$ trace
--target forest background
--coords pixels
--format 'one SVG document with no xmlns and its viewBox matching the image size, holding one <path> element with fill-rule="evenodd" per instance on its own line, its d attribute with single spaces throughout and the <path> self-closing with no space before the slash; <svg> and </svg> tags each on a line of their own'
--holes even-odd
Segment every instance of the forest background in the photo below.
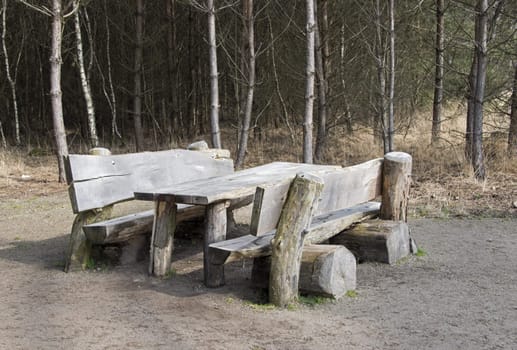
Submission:
<svg viewBox="0 0 517 350">
<path fill-rule="evenodd" d="M 350 164 L 399 149 L 415 156 L 415 195 L 439 202 L 440 210 L 462 197 L 475 202 L 484 198 L 490 209 L 507 211 L 516 204 L 517 190 L 514 180 L 517 150 L 517 3 L 505 0 L 333 1 L 324 0 L 160 1 L 62 1 L 2 0 L 2 78 L 0 82 L 0 129 L 2 178 L 19 178 L 30 164 L 48 164 L 48 154 L 57 154 L 58 164 L 67 152 L 84 153 L 94 146 L 105 146 L 117 153 L 182 147 L 201 138 L 210 140 L 213 147 L 231 148 L 238 168 L 273 160 Z"/>
</svg>

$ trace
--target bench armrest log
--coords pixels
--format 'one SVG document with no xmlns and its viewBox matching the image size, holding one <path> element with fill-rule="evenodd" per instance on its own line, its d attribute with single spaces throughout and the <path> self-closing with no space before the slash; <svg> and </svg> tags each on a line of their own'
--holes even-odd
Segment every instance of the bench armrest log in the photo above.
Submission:
<svg viewBox="0 0 517 350">
<path fill-rule="evenodd" d="M 281 213 L 276 233 L 271 243 L 272 249 L 272 256 L 271 271 L 269 289 L 269 296 L 270 302 L 279 307 L 285 307 L 296 300 L 298 296 L 298 290 L 299 274 L 302 254 L 304 235 L 305 230 L 309 227 L 311 219 L 315 210 L 315 205 L 323 188 L 323 182 L 320 178 L 307 174 L 300 174 L 295 177 L 289 189 L 287 198 Z"/>
<path fill-rule="evenodd" d="M 402 221 L 407 222 L 407 208 L 411 181 L 412 161 L 411 155 L 401 152 L 391 152 L 386 154 L 384 158 L 383 169 L 382 202 L 381 207 L 380 218 L 386 220 Z"/>
</svg>

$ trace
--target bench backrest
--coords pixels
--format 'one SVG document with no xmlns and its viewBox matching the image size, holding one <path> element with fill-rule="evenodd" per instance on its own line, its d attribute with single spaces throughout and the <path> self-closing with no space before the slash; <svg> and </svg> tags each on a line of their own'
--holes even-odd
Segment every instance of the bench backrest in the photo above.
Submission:
<svg viewBox="0 0 517 350">
<path fill-rule="evenodd" d="M 134 198 L 134 192 L 169 186 L 173 184 L 199 179 L 228 174 L 234 172 L 233 161 L 229 157 L 229 152 L 225 150 L 194 151 L 178 149 L 164 151 L 136 153 L 106 156 L 88 155 L 70 155 L 65 158 L 66 174 L 71 202 L 74 213 L 102 207 Z"/>
<path fill-rule="evenodd" d="M 381 195 L 382 187 L 382 167 L 383 159 L 379 158 L 356 165 L 323 173 L 316 175 L 322 178 L 324 186 L 315 211 L 315 216 L 346 208 L 372 200 Z M 291 182 L 291 178 L 270 185 L 258 187 L 255 195 L 250 226 L 251 234 L 259 236 L 276 228 Z"/>
</svg>

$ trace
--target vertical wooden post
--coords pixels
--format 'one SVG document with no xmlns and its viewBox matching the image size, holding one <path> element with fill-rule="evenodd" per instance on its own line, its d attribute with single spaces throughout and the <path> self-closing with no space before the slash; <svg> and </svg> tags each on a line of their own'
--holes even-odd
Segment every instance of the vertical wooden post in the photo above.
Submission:
<svg viewBox="0 0 517 350">
<path fill-rule="evenodd" d="M 91 255 L 91 243 L 87 240 L 82 228 L 85 225 L 109 219 L 112 213 L 113 205 L 110 205 L 100 209 L 90 210 L 78 213 L 74 220 L 70 236 L 69 245 L 67 250 L 64 271 L 67 272 L 74 270 L 84 269 Z M 106 148 L 97 147 L 90 149 L 89 154 L 92 155 L 106 156 L 111 154 L 110 150 Z"/>
<path fill-rule="evenodd" d="M 278 225 L 276 234 L 272 242 L 272 255 L 271 270 L 269 288 L 269 296 L 270 302 L 280 307 L 285 307 L 296 300 L 298 296 L 298 290 L 299 274 L 303 248 L 304 232 L 309 226 L 319 197 L 323 188 L 323 181 L 318 177 L 308 174 L 300 174 L 295 177 L 290 187 L 287 198 L 282 210 Z"/>
<path fill-rule="evenodd" d="M 164 276 L 170 272 L 172 249 L 173 251 L 173 241 L 176 224 L 177 205 L 173 202 L 161 201 L 157 201 L 155 208 L 155 216 L 151 241 L 151 245 L 149 273 L 158 276 Z"/>
<path fill-rule="evenodd" d="M 386 220 L 402 221 L 407 222 L 407 209 L 411 179 L 412 161 L 411 155 L 401 152 L 391 152 L 384 155 L 383 171 L 382 200 L 381 205 L 380 218 Z"/>
<path fill-rule="evenodd" d="M 224 271 L 224 265 L 212 265 L 208 260 L 209 255 L 208 250 L 210 244 L 216 242 L 226 239 L 227 223 L 227 209 L 230 203 L 231 202 L 223 201 L 206 206 L 205 218 L 206 222 L 204 241 L 204 282 L 207 287 L 218 287 L 225 284 Z"/>
</svg>

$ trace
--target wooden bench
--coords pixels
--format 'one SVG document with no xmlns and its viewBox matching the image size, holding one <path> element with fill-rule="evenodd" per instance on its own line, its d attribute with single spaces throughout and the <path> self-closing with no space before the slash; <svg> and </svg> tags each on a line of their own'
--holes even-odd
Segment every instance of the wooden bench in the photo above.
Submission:
<svg viewBox="0 0 517 350">
<path fill-rule="evenodd" d="M 382 176 L 382 159 L 377 159 L 351 167 L 338 169 L 323 175 L 324 186 L 315 214 L 305 235 L 305 244 L 315 244 L 325 241 L 355 223 L 379 215 L 380 203 L 376 202 L 370 202 L 381 194 Z M 250 226 L 250 234 L 240 237 L 211 244 L 209 248 L 209 260 L 211 264 L 218 265 L 244 258 L 254 258 L 271 255 L 271 241 L 275 234 L 275 230 L 290 186 L 291 179 L 265 187 L 258 187 L 255 195 Z"/>
<path fill-rule="evenodd" d="M 326 241 L 361 221 L 379 216 L 387 220 L 405 221 L 411 168 L 411 157 L 404 153 L 394 152 L 386 155 L 384 159 L 377 159 L 354 166 L 339 169 L 323 175 L 321 179 L 324 185 L 311 221 L 309 225 L 302 234 L 303 244 L 308 247 Z M 272 254 L 272 241 L 275 236 L 277 227 L 291 183 L 289 180 L 266 187 L 259 187 L 256 191 L 250 227 L 251 234 L 229 240 L 214 243 L 209 246 L 209 262 L 214 265 L 219 265 L 244 258 L 257 258 L 266 257 Z M 371 201 L 382 196 L 382 210 L 381 203 Z M 254 267 L 254 270 L 262 270 L 263 277 L 264 267 Z M 255 259 L 255 266 L 257 262 L 264 263 L 264 259 Z"/>
<path fill-rule="evenodd" d="M 165 151 L 112 155 L 105 149 L 93 149 L 94 155 L 69 155 L 65 160 L 67 181 L 69 185 L 69 194 L 73 210 L 76 215 L 72 228 L 65 266 L 65 271 L 80 268 L 84 268 L 90 257 L 92 244 L 103 244 L 123 241 L 140 234 L 151 232 L 155 210 L 148 210 L 115 218 L 111 217 L 114 204 L 134 199 L 134 192 L 137 191 L 165 187 L 193 180 L 229 174 L 233 172 L 233 162 L 229 157 L 229 150 L 210 149 L 206 146 L 198 150 L 187 150 L 177 149 Z M 178 221 L 204 216 L 204 207 L 185 205 L 178 205 Z"/>
</svg>

